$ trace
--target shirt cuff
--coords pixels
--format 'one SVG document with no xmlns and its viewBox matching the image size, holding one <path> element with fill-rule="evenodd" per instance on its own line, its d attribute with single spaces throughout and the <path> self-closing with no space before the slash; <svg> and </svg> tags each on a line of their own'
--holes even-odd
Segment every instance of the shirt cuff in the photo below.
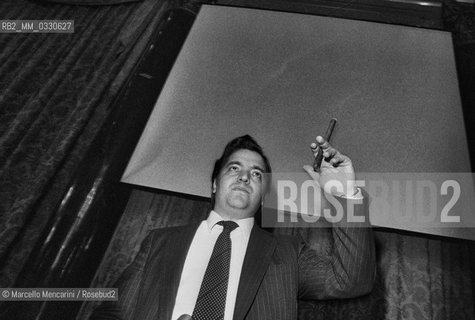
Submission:
<svg viewBox="0 0 475 320">
<path fill-rule="evenodd" d="M 356 191 L 355 192 L 353 195 L 343 194 L 340 197 L 347 199 L 356 200 L 360 200 L 364 199 L 364 197 L 360 188 L 355 188 Z"/>
</svg>

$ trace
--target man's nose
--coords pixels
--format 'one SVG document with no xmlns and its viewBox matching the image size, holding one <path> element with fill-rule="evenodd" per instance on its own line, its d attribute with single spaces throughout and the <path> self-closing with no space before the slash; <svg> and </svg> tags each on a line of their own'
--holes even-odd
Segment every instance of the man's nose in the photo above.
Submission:
<svg viewBox="0 0 475 320">
<path fill-rule="evenodd" d="M 239 176 L 239 181 L 241 181 L 245 183 L 248 183 L 250 179 L 249 180 L 250 176 L 249 178 L 249 172 L 245 171 L 243 171 Z"/>
</svg>

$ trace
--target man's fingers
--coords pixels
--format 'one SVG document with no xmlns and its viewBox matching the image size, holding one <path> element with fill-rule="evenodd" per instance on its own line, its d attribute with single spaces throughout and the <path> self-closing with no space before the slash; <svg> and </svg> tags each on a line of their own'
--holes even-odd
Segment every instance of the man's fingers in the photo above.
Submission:
<svg viewBox="0 0 475 320">
<path fill-rule="evenodd" d="M 333 148 L 328 148 L 323 152 L 323 156 L 327 162 L 328 162 L 335 157 L 335 156 L 340 153 L 335 149 Z"/>
<path fill-rule="evenodd" d="M 330 163 L 332 166 L 336 167 L 345 162 L 348 158 L 330 145 L 330 143 L 321 136 L 316 136 L 316 144 L 315 142 L 310 145 L 315 157 L 319 149 L 321 148 L 323 152 L 323 156 L 326 162 Z"/>
<path fill-rule="evenodd" d="M 340 152 L 335 152 L 337 153 L 326 161 L 330 163 L 334 166 L 337 166 L 342 163 L 346 160 L 346 157 L 341 154 Z"/>
<path fill-rule="evenodd" d="M 316 157 L 320 149 L 322 150 L 323 154 L 323 157 L 326 158 L 330 155 L 328 154 L 323 153 L 328 150 L 332 147 L 331 146 L 323 137 L 319 136 L 317 136 L 316 139 L 317 142 L 311 143 L 310 147 L 314 155 L 314 157 Z"/>
<path fill-rule="evenodd" d="M 310 147 L 315 153 L 318 149 L 319 148 L 325 149 L 329 147 L 330 147 L 330 145 L 323 137 L 319 136 L 316 137 L 316 142 L 311 143 Z"/>
<path fill-rule="evenodd" d="M 316 136 L 317 146 L 322 148 L 324 150 L 330 147 L 332 147 L 331 146 L 327 140 L 326 140 L 321 136 Z"/>
</svg>

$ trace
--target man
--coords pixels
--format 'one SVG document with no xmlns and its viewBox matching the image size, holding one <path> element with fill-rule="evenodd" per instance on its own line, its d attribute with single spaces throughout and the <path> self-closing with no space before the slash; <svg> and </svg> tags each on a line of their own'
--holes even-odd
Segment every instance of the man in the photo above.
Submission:
<svg viewBox="0 0 475 320">
<path fill-rule="evenodd" d="M 332 229 L 333 245 L 331 252 L 324 256 L 319 255 L 295 237 L 269 234 L 254 223 L 254 216 L 261 206 L 269 181 L 265 173 L 271 173 L 271 166 L 261 148 L 249 135 L 233 139 L 226 147 L 221 158 L 216 161 L 212 176 L 212 201 L 213 209 L 206 220 L 197 225 L 154 230 L 144 241 L 140 251 L 132 265 L 122 275 L 117 285 L 119 289 L 119 301 L 115 303 L 103 303 L 95 312 L 92 319 L 174 319 L 239 319 L 297 319 L 297 299 L 321 299 L 348 298 L 368 293 L 372 288 L 375 272 L 374 244 L 371 228 L 356 228 L 335 224 Z M 318 146 L 324 150 L 324 159 L 320 172 L 314 172 L 311 166 L 303 167 L 315 181 L 321 183 L 328 174 L 341 179 L 341 184 L 349 187 L 338 195 L 342 203 L 362 198 L 361 191 L 353 187 L 354 172 L 350 159 L 332 147 L 321 136 L 310 146 L 316 155 Z M 365 215 L 366 205 L 354 206 L 355 216 Z"/>
</svg>

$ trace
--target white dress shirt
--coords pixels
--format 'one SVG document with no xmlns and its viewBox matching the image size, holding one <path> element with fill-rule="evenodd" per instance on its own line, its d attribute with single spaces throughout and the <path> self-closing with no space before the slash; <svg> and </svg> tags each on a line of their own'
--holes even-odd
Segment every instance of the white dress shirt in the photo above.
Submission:
<svg viewBox="0 0 475 320">
<path fill-rule="evenodd" d="M 224 220 L 217 212 L 211 211 L 209 217 L 200 224 L 195 234 L 187 254 L 181 276 L 172 317 L 172 320 L 178 319 L 181 315 L 185 314 L 192 315 L 196 302 L 204 275 L 216 241 L 223 228 L 215 223 Z M 254 224 L 254 217 L 244 219 L 234 220 L 238 225 L 236 229 L 232 231 L 230 235 L 231 241 L 231 253 L 230 268 L 225 309 L 224 320 L 232 320 L 242 267 L 250 235 L 251 230 Z"/>
</svg>

